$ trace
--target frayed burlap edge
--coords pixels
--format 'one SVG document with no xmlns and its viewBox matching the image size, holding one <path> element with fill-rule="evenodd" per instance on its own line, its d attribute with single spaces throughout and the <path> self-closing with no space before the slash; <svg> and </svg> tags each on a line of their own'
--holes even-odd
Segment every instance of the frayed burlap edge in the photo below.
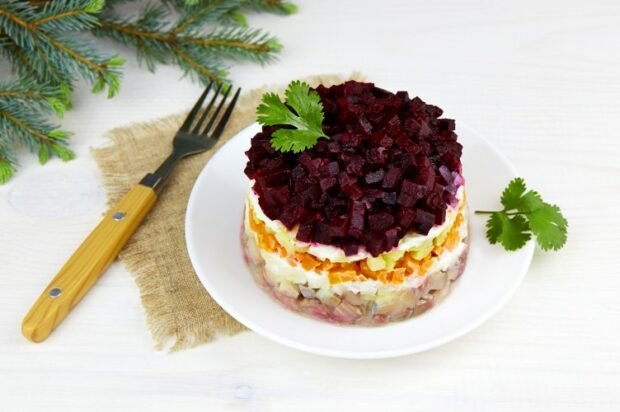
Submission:
<svg viewBox="0 0 620 412">
<path fill-rule="evenodd" d="M 243 94 L 221 140 L 213 151 L 186 159 L 178 167 L 154 208 L 122 252 L 120 258 L 138 286 L 147 321 L 148 327 L 158 349 L 165 347 L 168 342 L 172 342 L 171 351 L 189 348 L 212 340 L 219 335 L 233 335 L 246 329 L 218 306 L 205 290 L 193 270 L 186 250 L 184 238 L 184 215 L 190 192 L 196 178 L 212 154 L 231 137 L 255 121 L 255 109 L 265 91 L 281 93 L 287 85 L 282 84 L 261 87 Z M 137 182 L 148 172 L 153 170 L 169 153 L 171 139 L 185 117 L 186 111 L 148 122 L 133 124 L 108 131 L 109 143 L 103 147 L 92 149 L 92 154 L 100 169 L 110 206 L 116 202 Z M 320 84 L 329 85 L 336 84 L 348 79 L 364 80 L 364 75 L 354 71 L 350 76 L 332 75 L 318 75 L 303 79 L 313 86 Z"/>
</svg>

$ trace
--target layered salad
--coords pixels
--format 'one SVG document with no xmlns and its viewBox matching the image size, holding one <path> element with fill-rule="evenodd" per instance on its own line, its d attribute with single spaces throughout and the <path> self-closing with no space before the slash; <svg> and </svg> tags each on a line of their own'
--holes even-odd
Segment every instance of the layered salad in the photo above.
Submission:
<svg viewBox="0 0 620 412">
<path fill-rule="evenodd" d="M 250 180 L 242 227 L 242 242 L 249 267 L 259 285 L 289 309 L 331 322 L 342 324 L 372 325 L 405 319 L 423 312 L 445 297 L 465 267 L 468 245 L 467 203 L 461 162 L 462 146 L 458 143 L 454 120 L 442 118 L 442 110 L 402 91 L 391 93 L 372 84 L 350 81 L 333 87 L 318 86 L 310 92 L 318 94 L 323 111 L 322 128 L 325 135 L 311 147 L 297 152 L 277 150 L 272 141 L 278 130 L 292 128 L 288 125 L 265 126 L 252 138 L 245 173 Z"/>
</svg>

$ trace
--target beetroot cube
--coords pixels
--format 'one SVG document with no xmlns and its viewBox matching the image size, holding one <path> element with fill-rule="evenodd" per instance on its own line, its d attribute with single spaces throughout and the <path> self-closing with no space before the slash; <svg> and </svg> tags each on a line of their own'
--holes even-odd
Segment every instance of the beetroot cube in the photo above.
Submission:
<svg viewBox="0 0 620 412">
<path fill-rule="evenodd" d="M 305 176 L 306 174 L 306 172 L 304 168 L 301 164 L 299 164 L 293 168 L 291 172 L 291 177 L 294 179 L 299 179 Z"/>
<path fill-rule="evenodd" d="M 325 192 L 332 188 L 336 186 L 338 180 L 334 177 L 325 177 L 327 178 L 322 178 L 320 181 L 320 186 L 323 192 Z"/>
<path fill-rule="evenodd" d="M 284 159 L 282 158 L 277 158 L 273 159 L 269 158 L 266 158 L 258 162 L 258 168 L 261 169 L 277 169 L 283 166 L 284 166 Z"/>
<path fill-rule="evenodd" d="M 381 189 L 372 188 L 369 188 L 364 191 L 364 198 L 371 200 L 383 199 L 384 193 Z"/>
<path fill-rule="evenodd" d="M 384 192 L 383 195 L 383 203 L 385 203 L 387 205 L 395 205 L 397 202 L 397 194 L 394 192 Z"/>
<path fill-rule="evenodd" d="M 358 155 L 350 155 L 345 158 L 347 163 L 347 165 L 345 169 L 347 173 L 359 176 L 363 175 L 364 158 Z"/>
<path fill-rule="evenodd" d="M 346 216 L 340 216 L 331 221 L 329 225 L 330 235 L 333 237 L 342 237 L 346 236 L 348 227 L 348 222 Z"/>
<path fill-rule="evenodd" d="M 437 106 L 433 105 L 426 105 L 426 110 L 429 115 L 436 118 L 437 117 L 441 116 L 443 114 L 443 110 Z"/>
<path fill-rule="evenodd" d="M 446 208 L 440 208 L 434 210 L 435 219 L 434 223 L 437 225 L 441 225 L 445 220 L 446 214 Z"/>
<path fill-rule="evenodd" d="M 371 255 L 375 257 L 382 253 L 385 249 L 385 241 L 383 235 L 378 233 L 366 240 L 366 249 Z"/>
<path fill-rule="evenodd" d="M 341 153 L 341 147 L 339 143 L 332 140 L 330 141 L 328 141 L 327 146 L 328 152 L 337 154 L 340 153 Z"/>
<path fill-rule="evenodd" d="M 390 137 L 387 135 L 383 135 L 379 143 L 382 147 L 390 148 L 394 143 L 394 140 Z"/>
<path fill-rule="evenodd" d="M 263 188 L 263 196 L 268 203 L 280 205 L 286 205 L 290 199 L 288 186 L 284 185 L 279 187 L 271 188 Z"/>
<path fill-rule="evenodd" d="M 357 182 L 357 178 L 355 176 L 347 174 L 348 173 L 340 173 L 338 176 L 338 182 L 341 187 L 348 186 L 356 183 Z"/>
<path fill-rule="evenodd" d="M 280 215 L 279 218 L 282 224 L 290 230 L 294 227 L 296 221 L 295 216 L 295 206 L 291 207 L 293 208 L 285 208 Z"/>
<path fill-rule="evenodd" d="M 442 130 L 452 131 L 455 130 L 455 120 L 451 119 L 439 119 L 438 124 L 439 129 Z"/>
<path fill-rule="evenodd" d="M 404 194 L 413 197 L 414 200 L 422 199 L 427 192 L 425 187 L 412 181 L 406 178 L 401 185 L 401 194 Z"/>
<path fill-rule="evenodd" d="M 435 173 L 433 169 L 432 165 L 429 159 L 420 155 L 415 158 L 418 164 L 419 172 L 416 181 L 420 184 L 426 187 L 428 191 L 432 190 L 435 182 Z"/>
<path fill-rule="evenodd" d="M 461 167 L 460 154 L 456 152 L 449 152 L 442 155 L 442 160 L 453 170 L 459 171 L 460 173 Z"/>
<path fill-rule="evenodd" d="M 309 175 L 313 176 L 317 176 L 321 173 L 319 169 L 323 161 L 319 158 L 315 158 L 307 161 L 303 163 Z"/>
<path fill-rule="evenodd" d="M 290 172 L 286 170 L 273 171 L 265 169 L 260 169 L 256 171 L 255 178 L 259 185 L 263 187 L 276 186 L 286 182 L 289 178 Z"/>
<path fill-rule="evenodd" d="M 314 225 L 311 223 L 306 223 L 300 225 L 297 232 L 296 237 L 299 241 L 310 243 L 311 242 L 313 237 Z"/>
<path fill-rule="evenodd" d="M 382 169 L 375 170 L 377 171 L 367 173 L 364 177 L 365 182 L 368 184 L 372 184 L 381 182 L 384 179 L 385 171 Z"/>
<path fill-rule="evenodd" d="M 320 172 L 323 176 L 327 176 L 332 177 L 337 176 L 339 173 L 340 169 L 339 165 L 337 161 L 333 161 L 328 163 L 321 166 L 320 168 Z"/>
<path fill-rule="evenodd" d="M 313 240 L 318 243 L 323 244 L 329 244 L 331 239 L 330 230 L 329 225 L 323 222 L 319 222 L 316 226 L 314 232 Z"/>
<path fill-rule="evenodd" d="M 353 243 L 347 243 L 343 244 L 343 249 L 344 251 L 346 256 L 350 256 L 355 255 L 357 254 L 359 250 L 359 246 L 357 244 Z"/>
<path fill-rule="evenodd" d="M 315 184 L 308 186 L 305 189 L 298 193 L 298 195 L 304 204 L 305 205 L 309 204 L 312 200 L 319 198 L 321 194 L 320 186 Z"/>
<path fill-rule="evenodd" d="M 390 213 L 384 212 L 377 213 L 368 215 L 368 222 L 369 228 L 373 231 L 382 231 L 388 228 L 394 224 L 394 217 Z"/>
<path fill-rule="evenodd" d="M 364 193 L 357 184 L 351 184 L 342 187 L 342 192 L 348 196 L 350 198 L 356 200 L 360 199 L 364 194 Z"/>
<path fill-rule="evenodd" d="M 397 221 L 399 225 L 405 229 L 408 229 L 414 221 L 416 215 L 415 211 L 409 208 L 402 208 L 402 207 L 398 209 L 397 216 Z"/>
<path fill-rule="evenodd" d="M 420 130 L 421 126 L 421 122 L 420 122 L 416 119 L 412 117 L 408 117 L 405 121 L 403 125 L 403 129 L 408 133 L 411 135 L 416 135 Z"/>
<path fill-rule="evenodd" d="M 399 237 L 398 236 L 399 232 L 398 228 L 394 227 L 385 231 L 385 247 L 386 251 L 389 251 L 398 245 L 399 241 Z"/>
<path fill-rule="evenodd" d="M 416 162 L 414 154 L 408 151 L 407 152 L 401 153 L 399 157 L 398 162 L 399 166 L 406 172 L 415 170 L 416 166 Z"/>
<path fill-rule="evenodd" d="M 373 128 L 372 125 L 365 115 L 361 114 L 358 119 L 358 123 L 362 130 L 366 133 L 371 133 Z"/>
<path fill-rule="evenodd" d="M 358 239 L 362 236 L 365 224 L 364 225 L 365 215 L 365 206 L 363 202 L 357 201 L 352 201 L 351 204 L 348 217 L 349 221 L 349 225 L 348 234 L 353 237 Z"/>
<path fill-rule="evenodd" d="M 387 159 L 387 148 L 383 147 L 375 147 L 370 150 L 368 158 L 368 162 L 372 164 L 377 164 L 381 165 L 385 164 L 385 163 Z"/>
<path fill-rule="evenodd" d="M 453 177 L 449 169 L 445 165 L 441 165 L 439 168 L 439 172 L 445 183 L 448 184 L 452 183 L 453 179 Z"/>
<path fill-rule="evenodd" d="M 434 214 L 418 208 L 419 209 L 415 209 L 415 213 L 414 224 L 416 228 L 417 232 L 423 235 L 427 235 L 430 230 L 433 226 L 435 221 L 435 216 Z"/>
<path fill-rule="evenodd" d="M 385 174 L 382 185 L 383 188 L 390 189 L 397 189 L 401 181 L 403 173 L 401 168 L 391 167 Z"/>
<path fill-rule="evenodd" d="M 420 129 L 418 132 L 419 137 L 422 138 L 428 138 L 432 136 L 434 132 L 433 131 L 432 127 L 427 123 L 426 122 L 422 122 Z"/>
</svg>

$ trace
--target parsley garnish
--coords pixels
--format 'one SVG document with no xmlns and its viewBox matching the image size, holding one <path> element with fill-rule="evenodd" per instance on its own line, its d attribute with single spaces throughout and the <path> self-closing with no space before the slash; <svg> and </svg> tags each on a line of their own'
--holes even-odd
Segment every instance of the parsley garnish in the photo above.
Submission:
<svg viewBox="0 0 620 412">
<path fill-rule="evenodd" d="M 498 211 L 476 211 L 477 214 L 491 214 L 486 224 L 487 229 L 486 236 L 491 244 L 499 243 L 507 250 L 516 250 L 524 246 L 533 234 L 536 238 L 538 245 L 544 250 L 557 250 L 563 247 L 566 241 L 568 223 L 562 214 L 558 206 L 544 202 L 539 194 L 532 190 L 528 191 L 523 178 L 515 178 L 508 185 L 502 194 L 501 202 L 505 209 Z"/>
<path fill-rule="evenodd" d="M 323 131 L 322 124 L 324 119 L 323 108 L 319 95 L 315 91 L 311 91 L 307 82 L 293 81 L 288 86 L 285 92 L 286 106 L 276 93 L 267 93 L 263 95 L 262 102 L 257 109 L 258 119 L 259 124 L 268 126 L 279 125 L 291 126 L 294 128 L 282 128 L 274 131 L 271 143 L 274 148 L 283 152 L 290 151 L 297 153 L 313 147 L 321 137 L 328 138 Z"/>
</svg>

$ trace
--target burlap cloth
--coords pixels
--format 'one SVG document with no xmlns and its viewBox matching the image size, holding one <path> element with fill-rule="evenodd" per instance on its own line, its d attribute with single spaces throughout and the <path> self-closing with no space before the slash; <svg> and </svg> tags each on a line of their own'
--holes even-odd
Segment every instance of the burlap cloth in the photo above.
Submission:
<svg viewBox="0 0 620 412">
<path fill-rule="evenodd" d="M 210 341 L 219 335 L 232 335 L 246 329 L 227 313 L 211 298 L 198 279 L 189 260 L 184 239 L 184 218 L 189 195 L 196 178 L 213 153 L 232 136 L 255 121 L 255 109 L 265 91 L 282 92 L 286 84 L 251 90 L 241 96 L 227 128 L 215 149 L 210 152 L 188 158 L 178 166 L 154 208 L 122 252 L 120 258 L 137 283 L 146 315 L 148 326 L 158 348 L 162 348 L 172 339 L 171 351 L 192 347 Z M 104 185 L 107 191 L 109 205 L 115 203 L 148 172 L 153 171 L 170 152 L 172 138 L 187 113 L 180 113 L 152 121 L 114 129 L 107 134 L 112 142 L 104 147 L 93 149 L 92 153 L 101 171 Z M 328 85 L 336 84 L 348 79 L 363 80 L 363 75 L 354 72 L 348 77 L 336 75 L 320 75 L 304 79 L 313 86 L 320 84 Z"/>
</svg>

